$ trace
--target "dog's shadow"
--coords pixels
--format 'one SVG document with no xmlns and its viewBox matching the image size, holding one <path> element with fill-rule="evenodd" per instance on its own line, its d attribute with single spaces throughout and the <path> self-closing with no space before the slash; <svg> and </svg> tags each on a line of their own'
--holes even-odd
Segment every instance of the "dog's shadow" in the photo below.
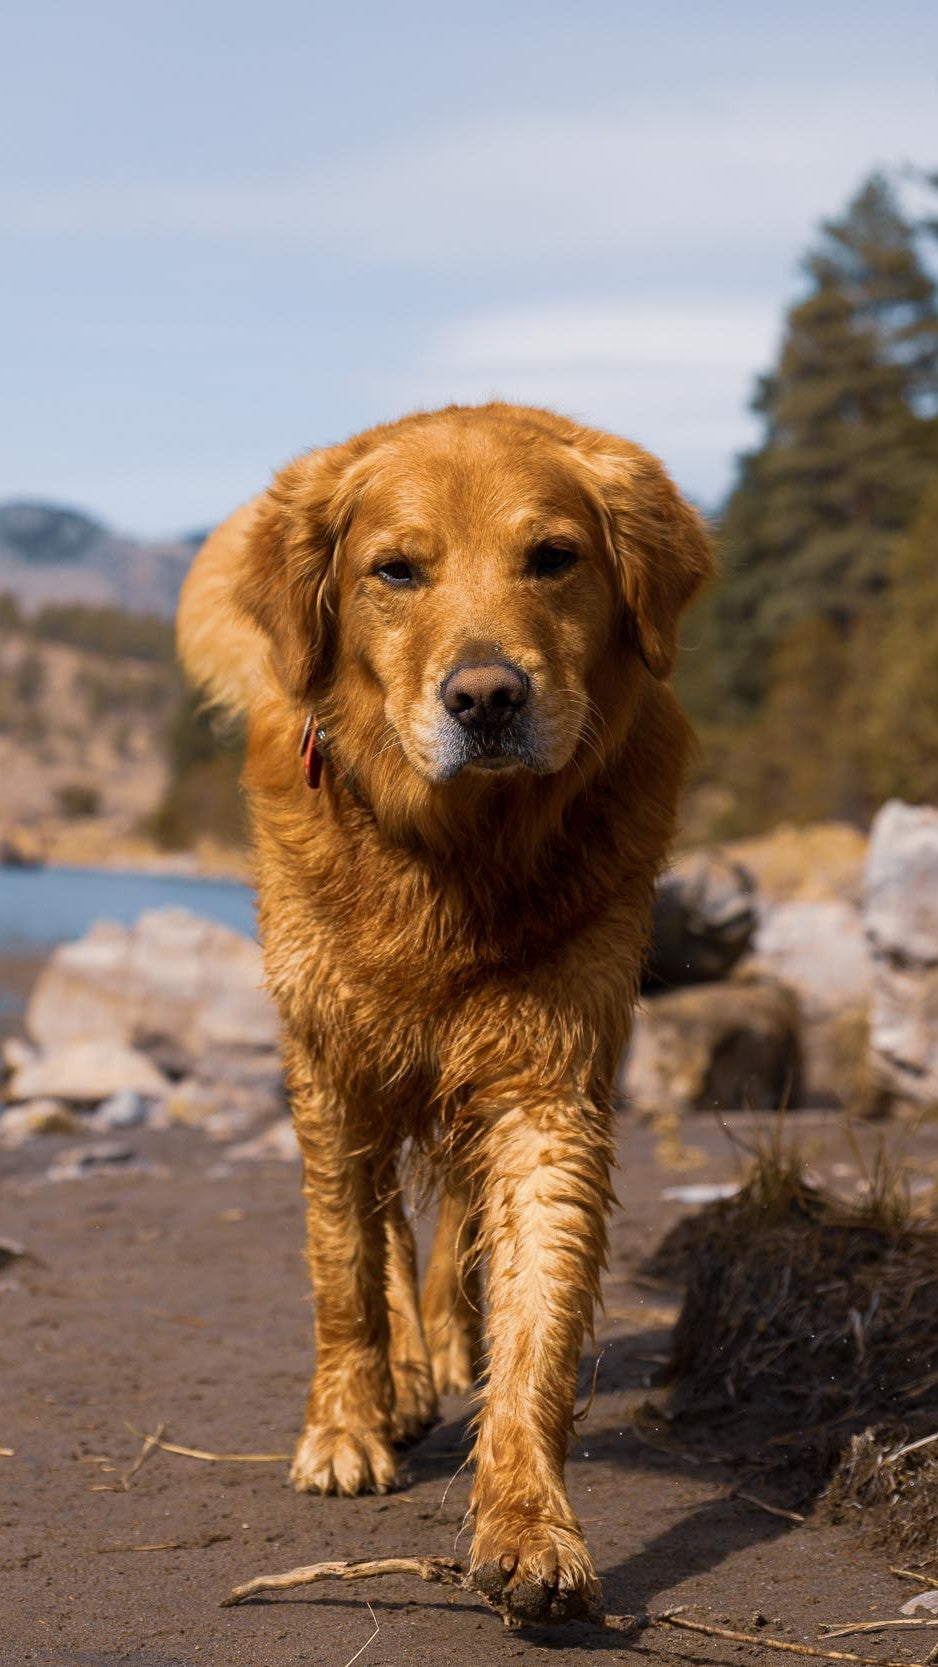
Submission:
<svg viewBox="0 0 938 1667">
<path fill-rule="evenodd" d="M 655 1395 L 648 1368 L 668 1353 L 669 1332 L 662 1330 L 608 1339 L 580 1364 L 579 1393 L 584 1415 L 568 1461 L 575 1492 L 586 1468 L 614 1466 L 639 1480 L 652 1474 L 675 1479 L 710 1477 L 722 1490 L 720 1496 L 692 1505 L 680 1517 L 617 1564 L 599 1568 L 608 1613 L 640 1615 L 648 1611 L 660 1593 L 716 1568 L 735 1553 L 776 1539 L 792 1530 L 792 1522 L 730 1495 L 731 1486 L 740 1482 L 740 1468 L 727 1458 L 710 1459 L 644 1434 L 622 1404 L 638 1406 L 639 1392 Z M 461 1409 L 441 1423 L 407 1456 L 406 1465 L 414 1485 L 446 1479 L 448 1493 L 471 1449 L 471 1409 Z M 524 1637 L 544 1649 L 585 1649 L 623 1653 L 623 1634 L 585 1623 L 571 1623 L 564 1627 L 525 1629 Z M 623 1478 L 622 1514 L 633 1510 Z M 593 1550 L 602 1554 L 594 1536 Z"/>
</svg>

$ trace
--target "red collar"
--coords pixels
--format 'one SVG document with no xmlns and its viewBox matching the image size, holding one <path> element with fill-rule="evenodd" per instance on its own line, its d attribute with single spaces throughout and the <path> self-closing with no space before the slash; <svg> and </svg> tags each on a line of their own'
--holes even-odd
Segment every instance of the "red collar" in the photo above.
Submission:
<svg viewBox="0 0 938 1667">
<path fill-rule="evenodd" d="M 315 714 L 310 713 L 305 721 L 300 750 L 303 758 L 305 779 L 308 787 L 314 790 L 319 788 L 321 780 L 323 763 L 323 745 L 325 738 L 325 732 L 317 723 Z"/>
</svg>

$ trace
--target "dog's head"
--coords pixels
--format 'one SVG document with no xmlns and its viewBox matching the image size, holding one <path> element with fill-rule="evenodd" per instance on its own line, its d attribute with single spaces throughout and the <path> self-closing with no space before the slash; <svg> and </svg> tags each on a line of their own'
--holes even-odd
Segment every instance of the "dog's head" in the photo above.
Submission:
<svg viewBox="0 0 938 1667">
<path fill-rule="evenodd" d="M 257 512 L 240 588 L 240 604 L 269 637 L 276 674 L 290 699 L 323 715 L 358 777 L 377 757 L 394 758 L 429 785 L 522 771 L 551 775 L 603 753 L 643 678 L 667 679 L 676 651 L 678 616 L 713 566 L 704 528 L 656 460 L 634 445 L 540 411 L 494 404 L 415 416 L 298 460 L 280 473 Z"/>
</svg>

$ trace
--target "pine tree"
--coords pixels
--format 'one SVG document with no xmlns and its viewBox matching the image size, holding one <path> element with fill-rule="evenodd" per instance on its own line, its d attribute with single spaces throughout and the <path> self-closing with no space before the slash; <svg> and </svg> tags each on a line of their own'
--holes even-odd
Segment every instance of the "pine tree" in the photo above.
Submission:
<svg viewBox="0 0 938 1667">
<path fill-rule="evenodd" d="M 915 523 L 895 551 L 890 605 L 884 629 L 879 634 L 875 664 L 871 667 L 873 688 L 868 724 L 869 774 L 877 798 L 897 795 L 910 801 L 938 803 L 938 480 L 926 495 Z"/>
<path fill-rule="evenodd" d="M 892 550 L 911 521 L 938 460 L 938 314 L 934 285 L 918 254 L 914 230 L 900 212 L 892 190 L 882 176 L 873 176 L 860 190 L 842 219 L 825 223 L 820 243 L 807 257 L 808 294 L 791 309 L 777 366 L 759 384 L 753 404 L 766 423 L 762 447 L 742 460 L 739 481 L 727 507 L 723 529 L 724 581 L 701 624 L 707 655 L 719 654 L 729 709 L 751 710 L 762 705 L 774 652 L 800 621 L 818 616 L 846 635 L 888 586 Z"/>
</svg>

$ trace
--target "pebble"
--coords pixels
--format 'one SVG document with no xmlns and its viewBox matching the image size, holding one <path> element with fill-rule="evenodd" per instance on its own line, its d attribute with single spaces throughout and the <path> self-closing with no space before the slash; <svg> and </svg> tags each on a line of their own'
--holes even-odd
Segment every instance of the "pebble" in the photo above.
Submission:
<svg viewBox="0 0 938 1667">
<path fill-rule="evenodd" d="M 31 1064 L 39 1057 L 38 1051 L 23 1038 L 14 1036 L 6 1038 L 0 1046 L 0 1055 L 7 1072 L 11 1073 Z"/>
<path fill-rule="evenodd" d="M 268 1159 L 287 1161 L 296 1161 L 300 1155 L 291 1119 L 284 1117 L 277 1120 L 259 1135 L 228 1149 L 226 1156 L 229 1161 L 254 1161 Z"/>
<path fill-rule="evenodd" d="M 0 1114 L 0 1142 L 7 1146 L 20 1146 L 36 1136 L 70 1134 L 78 1133 L 83 1125 L 72 1111 L 58 1099 L 41 1098 L 8 1108 Z"/>
<path fill-rule="evenodd" d="M 49 1181 L 61 1181 L 81 1179 L 101 1170 L 126 1173 L 129 1168 L 137 1169 L 139 1165 L 135 1163 L 135 1152 L 130 1148 L 111 1143 L 99 1143 L 92 1146 L 72 1149 L 63 1154 L 46 1172 Z"/>
<path fill-rule="evenodd" d="M 134 1128 L 146 1123 L 148 1118 L 148 1104 L 145 1097 L 133 1090 L 122 1090 L 112 1095 L 98 1106 L 92 1118 L 89 1119 L 89 1126 L 106 1129 Z"/>
</svg>

